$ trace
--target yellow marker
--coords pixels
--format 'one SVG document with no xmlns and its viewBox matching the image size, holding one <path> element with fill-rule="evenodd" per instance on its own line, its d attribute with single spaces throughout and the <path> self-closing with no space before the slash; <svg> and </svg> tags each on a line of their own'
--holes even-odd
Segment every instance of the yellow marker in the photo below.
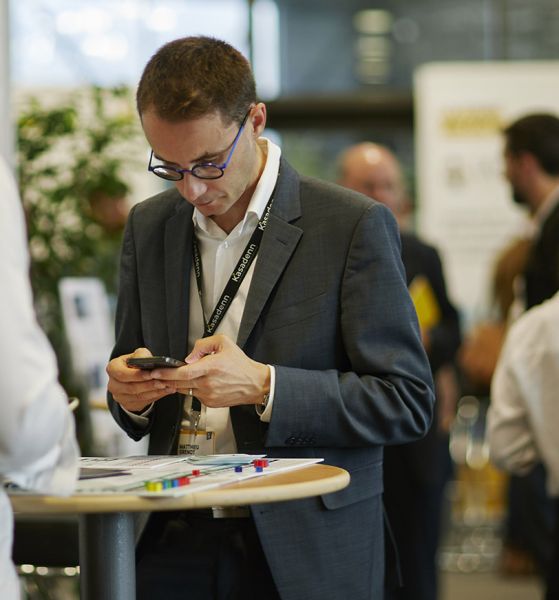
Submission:
<svg viewBox="0 0 559 600">
<path fill-rule="evenodd" d="M 153 492 L 157 492 L 162 490 L 163 488 L 163 483 L 160 481 L 148 481 L 143 484 L 146 490 L 146 491 Z"/>
</svg>

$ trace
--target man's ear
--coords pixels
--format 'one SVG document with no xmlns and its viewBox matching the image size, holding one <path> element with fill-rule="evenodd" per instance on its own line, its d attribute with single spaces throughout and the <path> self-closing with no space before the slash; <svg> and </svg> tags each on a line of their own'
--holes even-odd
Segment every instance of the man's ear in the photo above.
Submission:
<svg viewBox="0 0 559 600">
<path fill-rule="evenodd" d="M 253 132 L 255 138 L 260 137 L 265 129 L 267 117 L 267 112 L 265 104 L 259 101 L 253 108 L 249 117 L 249 120 L 252 126 Z"/>
<path fill-rule="evenodd" d="M 531 174 L 542 170 L 541 166 L 537 158 L 532 154 L 528 152 L 524 152 L 518 155 L 518 161 L 521 168 L 525 173 Z"/>
</svg>

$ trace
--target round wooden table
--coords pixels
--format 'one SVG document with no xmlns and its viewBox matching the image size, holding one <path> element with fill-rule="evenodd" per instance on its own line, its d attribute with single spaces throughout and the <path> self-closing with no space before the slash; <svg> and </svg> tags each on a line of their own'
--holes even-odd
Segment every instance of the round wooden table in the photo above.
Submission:
<svg viewBox="0 0 559 600">
<path fill-rule="evenodd" d="M 12 494 L 10 498 L 15 513 L 28 514 L 79 514 L 80 570 L 80 597 L 84 600 L 135 600 L 135 563 L 134 512 L 144 512 L 208 508 L 216 506 L 237 506 L 293 500 L 325 494 L 342 489 L 349 484 L 349 473 L 340 468 L 322 464 L 315 464 L 286 472 L 260 477 L 221 487 L 176 497 L 158 497 L 154 498 L 121 494 L 78 494 L 68 497 L 62 497 L 22 494 Z"/>
</svg>

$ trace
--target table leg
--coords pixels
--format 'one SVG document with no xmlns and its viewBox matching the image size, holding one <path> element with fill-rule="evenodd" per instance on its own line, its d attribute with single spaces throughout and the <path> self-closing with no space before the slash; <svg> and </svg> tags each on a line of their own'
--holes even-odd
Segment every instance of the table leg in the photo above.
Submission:
<svg viewBox="0 0 559 600">
<path fill-rule="evenodd" d="M 134 522 L 133 513 L 100 513 L 80 515 L 79 530 L 80 581 L 81 593 L 79 597 L 83 600 L 135 600 L 136 593 L 135 584 L 135 561 Z"/>
</svg>

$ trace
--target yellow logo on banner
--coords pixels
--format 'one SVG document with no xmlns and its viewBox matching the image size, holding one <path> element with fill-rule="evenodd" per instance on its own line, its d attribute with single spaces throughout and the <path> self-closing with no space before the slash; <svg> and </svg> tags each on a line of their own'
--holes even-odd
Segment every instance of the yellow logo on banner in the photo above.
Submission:
<svg viewBox="0 0 559 600">
<path fill-rule="evenodd" d="M 469 136 L 492 135 L 501 130 L 503 126 L 503 121 L 497 108 L 472 108 L 470 109 L 456 109 L 444 111 L 441 118 L 441 127 L 447 136 Z"/>
</svg>

